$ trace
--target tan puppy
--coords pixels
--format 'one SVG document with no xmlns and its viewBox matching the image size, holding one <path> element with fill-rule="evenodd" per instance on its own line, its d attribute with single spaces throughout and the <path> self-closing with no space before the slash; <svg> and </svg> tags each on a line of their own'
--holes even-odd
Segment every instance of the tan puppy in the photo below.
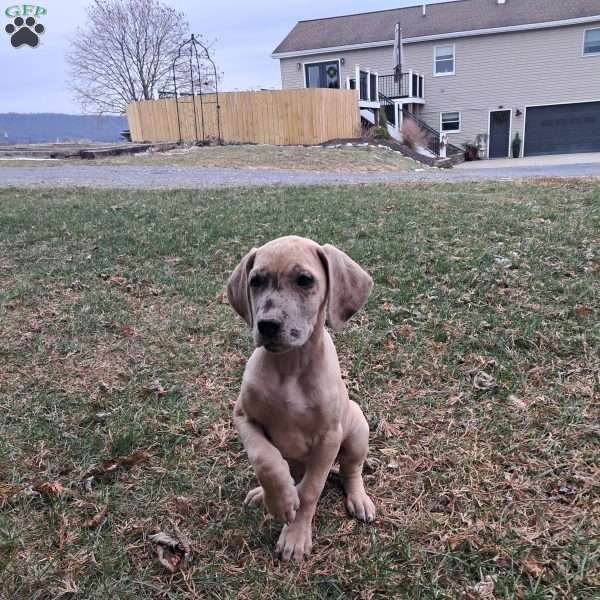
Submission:
<svg viewBox="0 0 600 600">
<path fill-rule="evenodd" d="M 362 467 L 368 451 L 368 424 L 359 406 L 349 399 L 331 337 L 324 327 L 326 319 L 332 328 L 340 329 L 366 302 L 373 285 L 370 276 L 348 256 L 332 245 L 321 246 L 308 239 L 291 236 L 278 239 L 248 253 L 236 268 L 228 283 L 228 301 L 250 327 L 257 347 L 246 366 L 240 395 L 234 409 L 234 421 L 260 485 L 248 493 L 245 503 L 251 505 L 264 504 L 271 515 L 285 523 L 276 548 L 277 555 L 284 560 L 300 560 L 310 553 L 312 545 L 311 526 L 317 503 L 332 465 L 339 459 L 348 512 L 362 521 L 373 521 L 376 507 L 365 492 L 362 479 Z"/>
</svg>

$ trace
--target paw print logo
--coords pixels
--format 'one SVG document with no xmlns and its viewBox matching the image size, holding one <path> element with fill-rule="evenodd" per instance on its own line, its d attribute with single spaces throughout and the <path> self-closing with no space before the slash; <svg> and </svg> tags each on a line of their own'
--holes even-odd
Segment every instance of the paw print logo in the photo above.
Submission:
<svg viewBox="0 0 600 600">
<path fill-rule="evenodd" d="M 24 20 L 21 16 L 15 18 L 13 22 L 6 25 L 5 30 L 7 34 L 11 35 L 11 43 L 13 47 L 17 48 L 23 45 L 27 45 L 31 47 L 36 47 L 39 42 L 39 34 L 43 33 L 45 29 L 43 25 L 39 23 L 36 24 L 36 20 L 31 16 Z"/>
</svg>

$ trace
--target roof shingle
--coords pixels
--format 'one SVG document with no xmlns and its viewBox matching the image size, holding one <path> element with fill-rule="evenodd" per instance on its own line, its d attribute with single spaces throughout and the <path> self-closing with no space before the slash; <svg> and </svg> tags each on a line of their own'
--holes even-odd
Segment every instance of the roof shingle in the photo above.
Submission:
<svg viewBox="0 0 600 600">
<path fill-rule="evenodd" d="M 428 4 L 426 17 L 422 16 L 422 6 L 417 6 L 312 20 L 300 21 L 274 51 L 274 54 L 393 40 L 395 23 L 401 23 L 404 38 L 410 38 L 484 29 L 498 28 L 563 20 L 600 15 L 600 0 L 506 0 L 505 4 L 499 5 L 496 0 L 459 0 L 435 4 Z"/>
</svg>

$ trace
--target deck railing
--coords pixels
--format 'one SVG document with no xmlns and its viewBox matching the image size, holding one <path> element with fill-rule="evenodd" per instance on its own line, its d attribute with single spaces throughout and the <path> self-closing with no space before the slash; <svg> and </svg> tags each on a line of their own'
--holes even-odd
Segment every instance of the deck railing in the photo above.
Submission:
<svg viewBox="0 0 600 600">
<path fill-rule="evenodd" d="M 412 71 L 405 72 L 400 75 L 391 74 L 387 75 L 380 75 L 378 83 L 380 93 L 390 98 L 424 98 L 424 76 Z"/>
<path fill-rule="evenodd" d="M 378 84 L 379 79 L 378 74 L 369 70 L 364 70 L 357 66 L 356 69 L 356 77 L 348 78 L 347 83 L 347 89 L 357 89 L 357 77 L 359 82 L 358 88 L 359 92 L 359 100 L 362 102 L 378 102 L 379 91 Z"/>
</svg>

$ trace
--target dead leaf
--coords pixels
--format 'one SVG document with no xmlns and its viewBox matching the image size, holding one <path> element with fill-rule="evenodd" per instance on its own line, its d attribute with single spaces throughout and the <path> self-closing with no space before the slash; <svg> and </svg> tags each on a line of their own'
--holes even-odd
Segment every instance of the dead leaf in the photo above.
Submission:
<svg viewBox="0 0 600 600">
<path fill-rule="evenodd" d="M 401 435 L 401 428 L 395 425 L 388 422 L 384 419 L 381 419 L 377 426 L 376 433 L 383 435 L 387 439 L 393 437 L 397 437 Z"/>
<path fill-rule="evenodd" d="M 495 582 L 493 577 L 487 574 L 481 581 L 474 585 L 470 587 L 469 591 L 473 593 L 475 598 L 483 600 L 495 600 L 494 590 L 495 586 Z"/>
<path fill-rule="evenodd" d="M 125 337 L 132 337 L 136 334 L 135 333 L 134 329 L 129 326 L 125 324 L 122 324 L 120 328 L 121 334 Z"/>
<path fill-rule="evenodd" d="M 414 335 L 414 327 L 409 324 L 403 324 L 394 330 L 394 333 L 399 336 L 406 339 L 411 339 Z"/>
<path fill-rule="evenodd" d="M 497 385 L 495 378 L 487 373 L 483 371 L 479 371 L 475 376 L 473 381 L 473 385 L 476 389 L 481 390 L 489 390 L 495 388 Z"/>
<path fill-rule="evenodd" d="M 24 487 L 13 484 L 4 483 L 0 482 L 0 503 L 21 491 Z"/>
<path fill-rule="evenodd" d="M 527 573 L 533 577 L 538 578 L 543 575 L 545 571 L 545 567 L 538 562 L 534 559 L 527 559 L 522 562 L 524 568 Z"/>
<path fill-rule="evenodd" d="M 150 540 L 157 544 L 156 550 L 159 563 L 172 574 L 183 569 L 188 565 L 191 560 L 191 545 L 188 539 L 182 534 L 173 522 L 173 526 L 176 532 L 176 537 L 160 531 L 150 536 Z"/>
<path fill-rule="evenodd" d="M 394 350 L 397 347 L 393 339 L 387 338 L 384 343 L 384 346 L 386 350 L 390 352 Z"/>
<path fill-rule="evenodd" d="M 592 308 L 590 306 L 586 305 L 578 304 L 575 308 L 575 312 L 576 316 L 580 318 L 584 318 L 592 314 L 593 312 Z"/>
<path fill-rule="evenodd" d="M 127 281 L 128 280 L 124 277 L 120 276 L 113 276 L 109 277 L 108 281 L 114 285 L 120 286 L 124 285 Z"/>
<path fill-rule="evenodd" d="M 117 457 L 110 459 L 104 461 L 98 465 L 91 468 L 81 477 L 83 481 L 93 478 L 100 480 L 114 475 L 120 467 L 130 467 L 149 460 L 151 456 L 150 454 L 144 451 L 139 450 L 129 455 Z"/>
<path fill-rule="evenodd" d="M 382 306 L 381 307 L 384 312 L 391 312 L 394 310 L 394 306 L 392 303 L 388 302 L 384 302 Z"/>
<path fill-rule="evenodd" d="M 53 481 L 51 482 L 42 482 L 34 484 L 31 489 L 45 496 L 50 497 L 72 496 L 76 494 L 70 489 L 64 487 L 59 481 Z"/>
<path fill-rule="evenodd" d="M 104 507 L 85 523 L 85 527 L 90 528 L 94 528 L 98 526 L 103 520 L 107 513 L 108 506 L 107 508 L 106 504 Z"/>
<path fill-rule="evenodd" d="M 159 396 L 163 396 L 167 393 L 163 386 L 161 385 L 160 380 L 157 379 L 144 386 L 142 390 L 144 394 L 150 394 L 155 393 Z"/>
<path fill-rule="evenodd" d="M 523 410 L 523 409 L 527 409 L 528 405 L 521 399 L 515 395 L 514 394 L 510 394 L 507 398 L 508 402 L 510 402 L 515 408 Z"/>
</svg>

